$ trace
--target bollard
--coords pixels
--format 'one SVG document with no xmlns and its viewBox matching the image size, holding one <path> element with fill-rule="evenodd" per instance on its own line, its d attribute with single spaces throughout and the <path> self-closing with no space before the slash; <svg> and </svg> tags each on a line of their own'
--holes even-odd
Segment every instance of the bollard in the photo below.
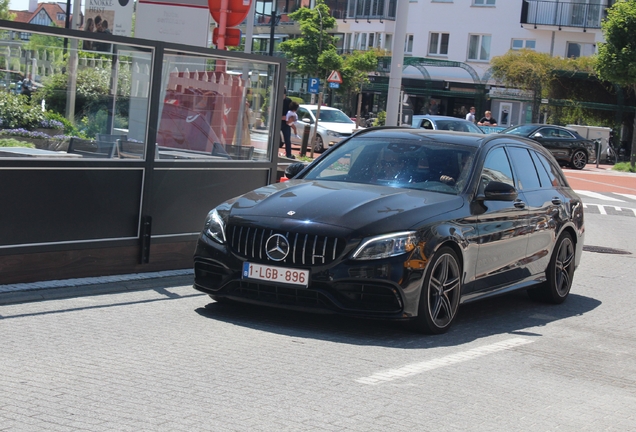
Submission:
<svg viewBox="0 0 636 432">
<path fill-rule="evenodd" d="M 309 126 L 305 126 L 303 130 L 300 155 L 304 157 L 305 155 L 306 157 L 307 147 L 308 143 L 310 134 L 310 128 Z"/>
</svg>

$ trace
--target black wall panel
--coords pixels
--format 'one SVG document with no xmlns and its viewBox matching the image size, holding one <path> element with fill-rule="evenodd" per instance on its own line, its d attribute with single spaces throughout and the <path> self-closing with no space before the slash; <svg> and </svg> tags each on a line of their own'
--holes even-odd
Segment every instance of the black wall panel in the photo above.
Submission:
<svg viewBox="0 0 636 432">
<path fill-rule="evenodd" d="M 151 196 L 150 212 L 152 217 L 152 236 L 162 235 L 196 233 L 201 231 L 207 213 L 223 201 L 268 184 L 270 172 L 269 168 L 249 169 L 164 169 L 156 168 L 153 175 L 153 184 Z"/>
<path fill-rule="evenodd" d="M 143 169 L 119 169 L 115 168 L 101 169 L 38 169 L 28 168 L 12 169 L 0 169 L 0 246 L 10 245 L 64 242 L 95 239 L 126 238 L 138 238 L 139 215 L 143 176 Z"/>
</svg>

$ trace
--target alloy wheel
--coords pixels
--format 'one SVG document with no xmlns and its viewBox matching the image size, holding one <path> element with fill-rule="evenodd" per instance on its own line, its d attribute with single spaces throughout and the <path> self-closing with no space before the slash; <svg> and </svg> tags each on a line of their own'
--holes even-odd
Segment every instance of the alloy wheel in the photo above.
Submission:
<svg viewBox="0 0 636 432">
<path fill-rule="evenodd" d="M 432 321 L 436 327 L 441 328 L 447 327 L 453 319 L 456 313 L 459 301 L 460 289 L 460 275 L 459 266 L 454 256 L 447 253 L 442 255 L 434 264 L 428 284 L 428 310 Z"/>
<path fill-rule="evenodd" d="M 574 154 L 572 158 L 572 166 L 576 169 L 580 170 L 584 168 L 587 163 L 587 157 L 583 151 L 579 150 L 574 153 Z"/>
<path fill-rule="evenodd" d="M 571 276 L 573 272 L 572 266 L 574 265 L 574 245 L 569 237 L 564 237 L 562 242 L 560 243 L 555 262 L 555 274 L 553 274 L 556 293 L 561 297 L 565 297 L 569 292 L 571 286 L 572 280 Z"/>
</svg>

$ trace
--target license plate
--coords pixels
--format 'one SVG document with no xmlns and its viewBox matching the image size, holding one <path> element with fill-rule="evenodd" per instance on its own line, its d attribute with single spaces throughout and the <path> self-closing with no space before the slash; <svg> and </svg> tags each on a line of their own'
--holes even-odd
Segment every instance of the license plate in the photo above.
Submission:
<svg viewBox="0 0 636 432">
<path fill-rule="evenodd" d="M 294 269 L 244 262 L 242 275 L 243 279 L 254 279 L 278 283 L 294 285 L 299 285 L 304 287 L 308 287 L 309 272 L 308 270 Z"/>
</svg>

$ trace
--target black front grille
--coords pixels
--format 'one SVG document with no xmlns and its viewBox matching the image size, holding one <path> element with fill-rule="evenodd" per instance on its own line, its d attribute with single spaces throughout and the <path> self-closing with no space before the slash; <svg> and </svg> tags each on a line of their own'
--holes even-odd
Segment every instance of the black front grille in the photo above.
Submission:
<svg viewBox="0 0 636 432">
<path fill-rule="evenodd" d="M 289 244 L 289 253 L 285 258 L 277 263 L 302 266 L 330 264 L 342 253 L 345 247 L 344 240 L 332 237 L 309 234 L 295 233 L 255 227 L 241 226 L 229 226 L 227 232 L 229 243 L 233 252 L 240 256 L 249 260 L 266 261 L 271 261 L 266 252 L 266 242 L 272 235 L 279 234 L 285 237 Z"/>
<path fill-rule="evenodd" d="M 225 287 L 225 293 L 229 295 L 260 302 L 285 306 L 294 306 L 315 309 L 326 309 L 331 310 L 335 309 L 329 299 L 321 293 L 317 291 L 305 289 L 288 287 L 275 286 L 244 280 L 237 280 Z"/>
<path fill-rule="evenodd" d="M 334 289 L 337 294 L 337 297 L 345 307 L 362 311 L 390 313 L 400 312 L 402 309 L 402 300 L 396 289 L 389 286 L 371 283 L 357 282 L 344 283 L 334 284 Z"/>
<path fill-rule="evenodd" d="M 315 309 L 335 311 L 342 313 L 363 314 L 393 314 L 402 312 L 402 300 L 396 290 L 388 286 L 358 283 L 340 283 L 333 286 L 329 284 L 315 284 L 319 289 L 313 289 L 278 286 L 246 280 L 234 280 L 224 287 L 223 294 L 255 301 L 283 306 L 292 306 Z"/>
<path fill-rule="evenodd" d="M 194 264 L 195 282 L 197 284 L 213 290 L 218 290 L 226 277 L 231 274 L 229 270 L 217 264 L 205 261 L 196 260 Z"/>
</svg>

